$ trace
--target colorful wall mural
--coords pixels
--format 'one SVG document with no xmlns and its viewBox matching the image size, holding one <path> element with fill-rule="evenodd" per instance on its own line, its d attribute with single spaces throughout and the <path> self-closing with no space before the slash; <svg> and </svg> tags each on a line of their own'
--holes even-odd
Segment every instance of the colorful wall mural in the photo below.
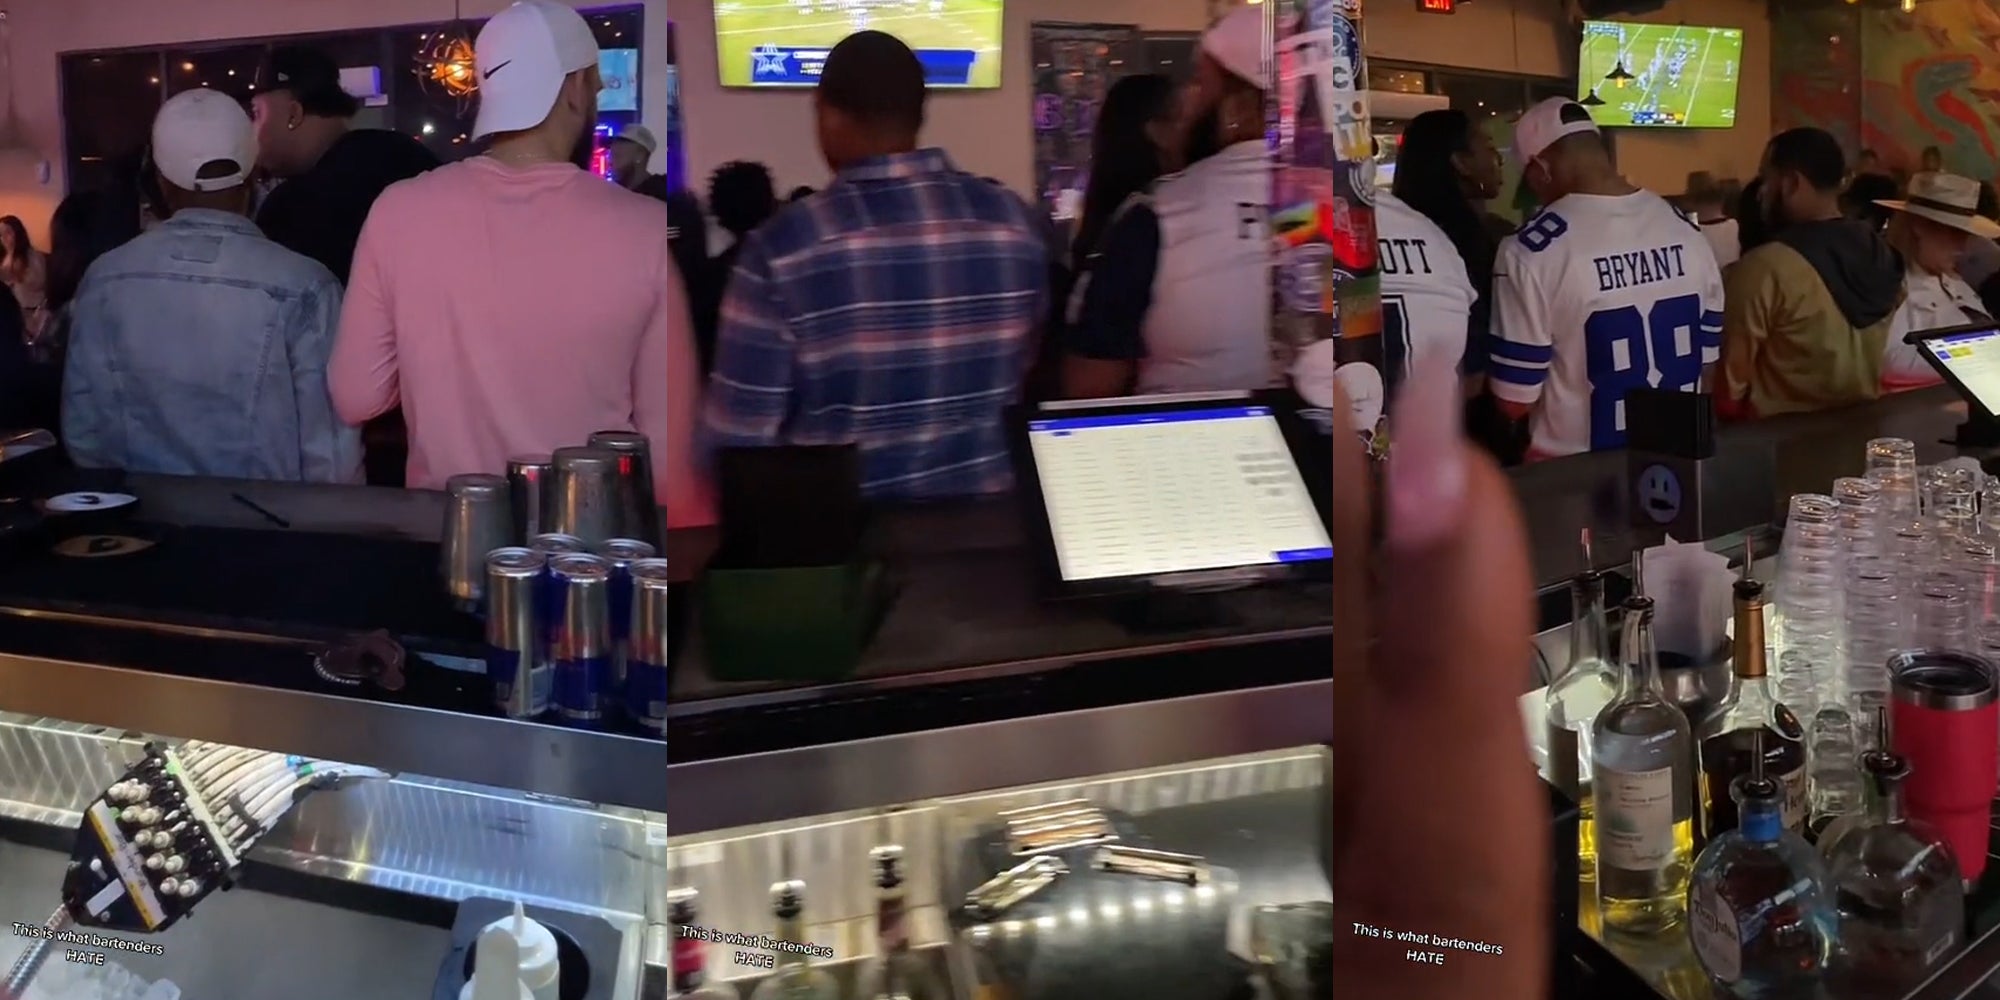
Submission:
<svg viewBox="0 0 2000 1000">
<path fill-rule="evenodd" d="M 1914 170 L 1924 147 L 1939 146 L 1947 169 L 1986 181 L 2000 178 L 2000 0 L 1924 0 L 1911 14 L 1846 6 L 1808 10 L 1789 9 L 1774 13 L 1773 117 L 1776 128 L 1812 123 L 1832 130 L 1851 150 L 1873 148 L 1889 166 Z"/>
</svg>

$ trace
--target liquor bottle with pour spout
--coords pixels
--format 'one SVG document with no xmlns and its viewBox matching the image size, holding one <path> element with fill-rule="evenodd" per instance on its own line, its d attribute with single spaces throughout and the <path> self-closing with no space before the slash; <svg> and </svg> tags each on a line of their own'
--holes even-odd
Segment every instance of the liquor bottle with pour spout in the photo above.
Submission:
<svg viewBox="0 0 2000 1000">
<path fill-rule="evenodd" d="M 1652 631 L 1653 599 L 1636 595 L 1623 603 L 1622 661 L 1624 666 L 1618 697 L 1600 713 L 1593 729 L 1594 768 L 1592 787 L 1595 810 L 1599 902 L 1606 928 L 1630 934 L 1653 934 L 1678 925 L 1685 915 L 1687 881 L 1694 856 L 1695 791 L 1693 737 L 1686 716 L 1663 695 Z"/>
<path fill-rule="evenodd" d="M 1700 792 L 1706 840 L 1738 827 L 1739 818 L 1733 796 L 1733 782 L 1751 771 L 1750 751 L 1756 734 L 1764 733 L 1764 773 L 1778 783 L 1783 792 L 1781 824 L 1793 833 L 1803 833 L 1809 810 L 1809 785 L 1803 726 L 1789 708 L 1777 702 L 1770 691 L 1767 670 L 1767 601 L 1765 584 L 1747 576 L 1750 554 L 1746 551 L 1745 576 L 1734 585 L 1733 679 L 1729 693 L 1700 727 Z"/>
<path fill-rule="evenodd" d="M 904 849 L 897 845 L 881 845 L 869 852 L 871 881 L 876 889 L 877 954 L 861 973 L 855 996 L 863 1000 L 944 1000 L 950 995 L 935 979 L 931 969 L 911 947 L 903 863 Z"/>
<path fill-rule="evenodd" d="M 1596 880 L 1595 811 L 1589 784 L 1592 754 L 1592 729 L 1600 713 L 1618 693 L 1606 616 L 1604 572 L 1592 568 L 1589 530 L 1583 530 L 1581 541 L 1585 570 L 1571 579 L 1572 620 L 1569 637 L 1569 661 L 1561 667 L 1545 692 L 1545 715 L 1548 740 L 1550 781 L 1579 806 L 1578 849 L 1579 879 L 1587 883 Z"/>
<path fill-rule="evenodd" d="M 669 893 L 670 922 L 676 929 L 677 936 L 673 944 L 672 967 L 673 982 L 670 997 L 674 1000 L 740 1000 L 740 994 L 733 989 L 707 982 L 708 945 L 690 929 L 700 928 L 699 893 L 694 888 L 684 888 Z"/>
<path fill-rule="evenodd" d="M 776 937 L 780 945 L 775 960 L 776 970 L 760 983 L 752 995 L 752 1000 L 842 1000 L 838 984 L 830 974 L 811 965 L 811 956 L 802 950 L 806 941 L 803 919 L 806 885 L 796 878 L 773 883 L 770 890 L 771 907 L 776 921 Z"/>
<path fill-rule="evenodd" d="M 1948 844 L 1937 831 L 1903 813 L 1902 786 L 1911 769 L 1905 758 L 1886 749 L 1886 737 L 1881 746 L 1863 755 L 1862 765 L 1866 778 L 1866 810 L 1860 823 L 1822 843 L 1839 914 L 1843 948 L 1835 979 L 1847 996 L 1902 996 L 1959 953 L 1965 927 L 1966 899 L 1960 868 Z M 1887 734 L 1887 711 L 1877 709 L 1876 733 Z"/>
<path fill-rule="evenodd" d="M 1778 738 L 1760 729 L 1751 731 L 1751 772 L 1734 780 L 1732 791 L 1740 818 L 1738 827 L 1715 838 L 1697 859 L 1689 890 L 1689 932 L 1696 958 L 1720 991 L 1747 1000 L 1813 997 L 1836 954 L 1840 923 L 1831 897 L 1827 869 L 1817 852 L 1798 834 L 1783 827 L 1785 789 L 1779 781 L 1765 773 L 1765 740 Z"/>
</svg>

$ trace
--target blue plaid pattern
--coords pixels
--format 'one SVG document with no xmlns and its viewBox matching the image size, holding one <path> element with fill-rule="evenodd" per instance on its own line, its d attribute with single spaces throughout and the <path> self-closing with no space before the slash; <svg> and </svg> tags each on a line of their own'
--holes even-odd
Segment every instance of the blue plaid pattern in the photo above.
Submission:
<svg viewBox="0 0 2000 1000">
<path fill-rule="evenodd" d="M 959 171 L 942 150 L 926 149 L 864 162 L 844 170 L 828 188 L 794 205 L 747 238 L 728 286 L 701 433 L 705 447 L 858 444 L 862 456 L 864 493 L 872 499 L 923 499 L 1003 491 L 1012 484 L 1001 412 L 1018 398 L 1048 297 L 1048 247 L 1033 212 L 1008 189 Z"/>
</svg>

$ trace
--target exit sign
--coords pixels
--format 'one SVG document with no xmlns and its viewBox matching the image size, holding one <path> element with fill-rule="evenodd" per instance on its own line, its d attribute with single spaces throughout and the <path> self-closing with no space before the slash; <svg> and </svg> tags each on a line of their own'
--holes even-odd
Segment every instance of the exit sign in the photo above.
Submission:
<svg viewBox="0 0 2000 1000">
<path fill-rule="evenodd" d="M 1446 14 L 1455 13 L 1456 0 L 1417 0 L 1417 5 L 1420 12 L 1426 12 Z"/>
</svg>

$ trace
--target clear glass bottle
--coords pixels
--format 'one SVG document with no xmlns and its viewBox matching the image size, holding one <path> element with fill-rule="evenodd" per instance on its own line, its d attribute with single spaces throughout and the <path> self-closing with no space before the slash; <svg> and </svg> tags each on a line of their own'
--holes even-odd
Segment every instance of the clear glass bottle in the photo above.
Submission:
<svg viewBox="0 0 2000 1000">
<path fill-rule="evenodd" d="M 1678 925 L 1684 916 L 1687 881 L 1694 856 L 1695 758 L 1692 732 L 1685 715 L 1663 696 L 1651 623 L 1654 601 L 1637 595 L 1623 603 L 1622 672 L 1618 697 L 1600 713 L 1593 729 L 1594 770 L 1592 788 L 1595 809 L 1599 900 L 1606 928 L 1629 933 L 1654 933 Z"/>
<path fill-rule="evenodd" d="M 811 956 L 799 948 L 806 944 L 803 916 L 806 886 L 802 881 L 790 879 L 772 884 L 770 891 L 771 906 L 776 922 L 776 937 L 781 946 L 775 955 L 776 970 L 760 982 L 752 996 L 752 1000 L 842 1000 L 838 984 L 830 974 L 811 965 Z"/>
<path fill-rule="evenodd" d="M 1738 827 L 1738 815 L 1732 791 L 1735 780 L 1751 771 L 1751 749 L 1755 735 L 1764 732 L 1765 773 L 1778 781 L 1783 791 L 1783 827 L 1795 833 L 1803 833 L 1809 810 L 1809 787 L 1803 728 L 1791 711 L 1774 699 L 1769 688 L 1767 665 L 1766 590 L 1760 581 L 1745 578 L 1734 586 L 1733 679 L 1729 693 L 1700 727 L 1700 796 L 1706 840 Z"/>
<path fill-rule="evenodd" d="M 1932 828 L 1903 814 L 1902 787 L 1910 765 L 1899 755 L 1879 748 L 1864 755 L 1868 802 L 1866 820 L 1827 845 L 1826 857 L 1845 950 L 1836 975 L 1846 996 L 1901 996 L 1959 952 L 1965 926 L 1965 894 L 1958 864 L 1946 842 Z"/>
<path fill-rule="evenodd" d="M 1573 611 L 1569 659 L 1544 693 L 1551 781 L 1579 805 L 1579 873 L 1581 881 L 1592 882 L 1596 876 L 1594 805 L 1589 786 L 1592 750 L 1591 731 L 1601 711 L 1617 694 L 1605 605 L 1604 574 L 1591 569 L 1574 577 L 1570 587 Z"/>
<path fill-rule="evenodd" d="M 708 944 L 697 935 L 683 933 L 682 929 L 700 927 L 699 892 L 693 888 L 673 890 L 669 897 L 670 922 L 677 929 L 672 956 L 672 996 L 676 1000 L 741 1000 L 739 992 L 724 986 L 707 983 Z"/>
<path fill-rule="evenodd" d="M 871 880 L 876 888 L 877 951 L 875 956 L 861 972 L 855 996 L 861 1000 L 943 1000 L 950 996 L 936 979 L 930 966 L 910 947 L 902 846 L 884 845 L 872 849 L 869 855 Z"/>
<path fill-rule="evenodd" d="M 1736 779 L 1732 790 L 1741 818 L 1739 827 L 1714 839 L 1697 860 L 1689 889 L 1689 932 L 1696 958 L 1718 988 L 1729 995 L 1756 1000 L 1813 996 L 1833 960 L 1839 936 L 1839 921 L 1831 896 L 1826 865 L 1802 836 L 1783 828 L 1784 788 L 1763 770 L 1764 732 L 1753 734 L 1752 773 Z"/>
</svg>

